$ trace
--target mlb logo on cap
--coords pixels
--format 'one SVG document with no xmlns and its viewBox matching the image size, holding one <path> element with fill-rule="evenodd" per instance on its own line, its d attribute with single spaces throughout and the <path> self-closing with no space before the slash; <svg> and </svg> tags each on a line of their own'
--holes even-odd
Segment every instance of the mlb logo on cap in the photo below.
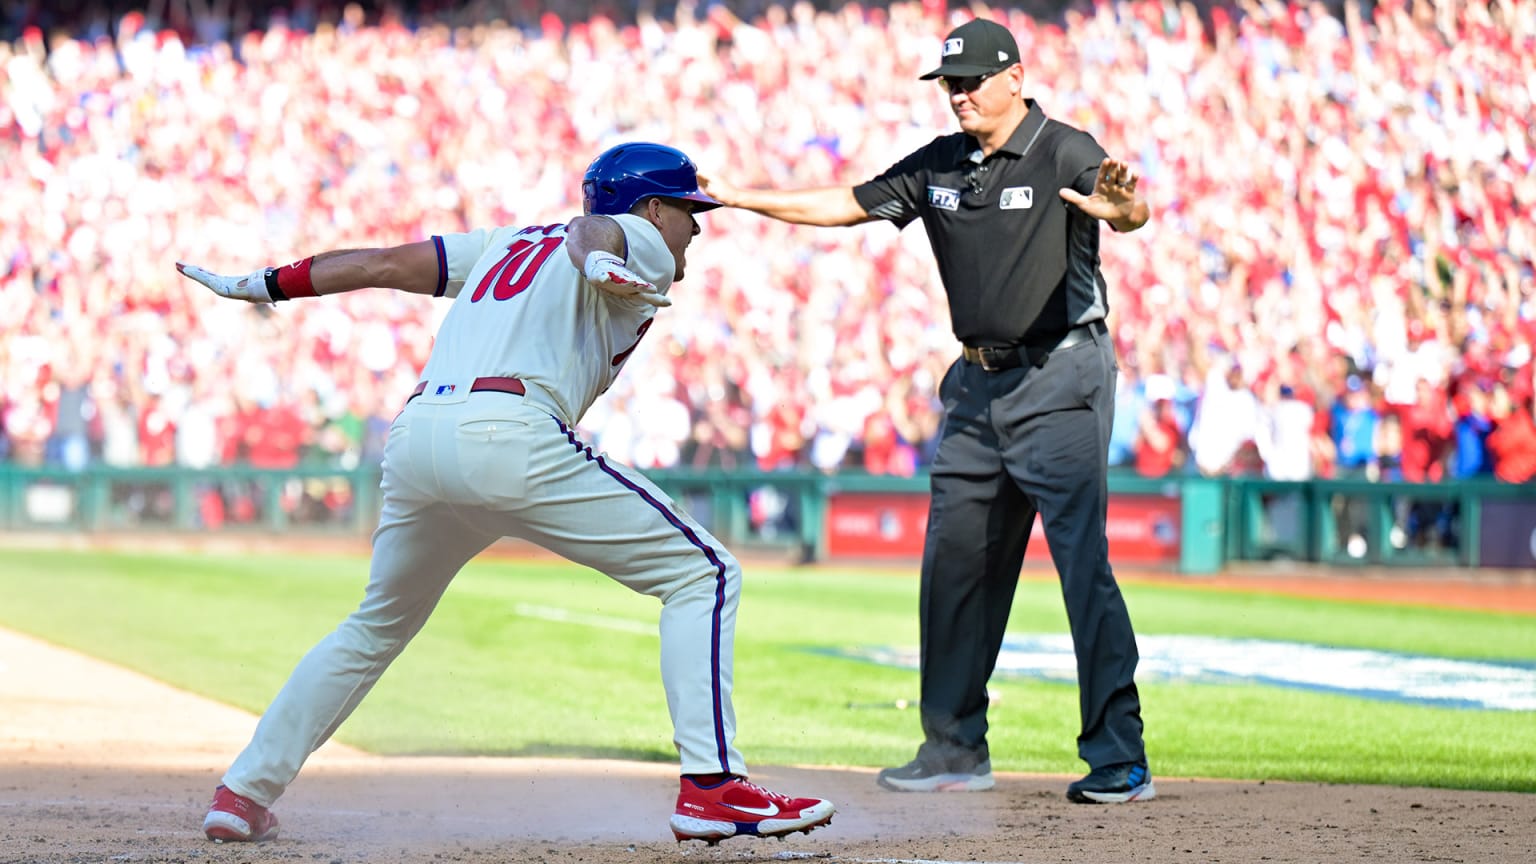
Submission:
<svg viewBox="0 0 1536 864">
<path fill-rule="evenodd" d="M 974 19 L 950 31 L 942 44 L 941 66 L 921 76 L 922 81 L 951 76 L 962 77 L 992 73 L 1018 62 L 1019 53 L 1016 41 L 1009 30 L 1001 25 L 986 19 Z"/>
</svg>

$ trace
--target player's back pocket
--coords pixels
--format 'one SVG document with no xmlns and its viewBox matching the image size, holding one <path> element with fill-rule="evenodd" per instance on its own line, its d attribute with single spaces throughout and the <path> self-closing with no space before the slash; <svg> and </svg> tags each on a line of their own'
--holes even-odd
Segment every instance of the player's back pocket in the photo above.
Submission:
<svg viewBox="0 0 1536 864">
<path fill-rule="evenodd" d="M 445 489 L 459 501 L 501 509 L 516 508 L 524 503 L 528 487 L 529 451 L 537 437 L 534 428 L 522 419 L 475 419 L 460 422 L 455 428 L 454 439 L 456 457 L 451 464 L 439 463 L 439 469 Z"/>
</svg>

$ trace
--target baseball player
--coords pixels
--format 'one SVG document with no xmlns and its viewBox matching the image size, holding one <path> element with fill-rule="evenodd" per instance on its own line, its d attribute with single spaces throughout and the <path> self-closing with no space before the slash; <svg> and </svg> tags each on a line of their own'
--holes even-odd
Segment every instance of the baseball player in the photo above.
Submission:
<svg viewBox="0 0 1536 864">
<path fill-rule="evenodd" d="M 562 224 L 477 230 L 389 248 L 338 250 L 243 276 L 223 276 L 180 262 L 176 269 L 224 297 L 264 303 L 378 287 L 453 298 L 421 378 L 390 430 L 383 463 L 381 516 L 374 536 L 370 579 L 360 606 L 303 658 L 258 723 L 252 740 L 223 777 L 204 822 L 205 835 L 217 841 L 265 841 L 278 835 L 272 808 L 312 752 L 333 734 L 427 619 L 452 578 L 473 557 L 503 536 L 523 538 L 660 600 L 661 667 L 682 773 L 671 829 L 678 840 L 699 839 L 711 845 L 735 835 L 780 836 L 829 824 L 835 809 L 828 800 L 780 795 L 749 782 L 743 758 L 734 745 L 735 719 L 731 700 L 734 626 L 741 576 L 737 560 L 640 473 L 611 462 L 578 439 L 573 429 L 594 400 L 611 385 L 685 271 L 687 247 L 701 229 L 694 215 L 719 204 L 699 190 L 695 166 L 683 152 L 654 143 L 629 143 L 606 150 L 590 164 L 583 179 L 584 215 Z"/>
</svg>

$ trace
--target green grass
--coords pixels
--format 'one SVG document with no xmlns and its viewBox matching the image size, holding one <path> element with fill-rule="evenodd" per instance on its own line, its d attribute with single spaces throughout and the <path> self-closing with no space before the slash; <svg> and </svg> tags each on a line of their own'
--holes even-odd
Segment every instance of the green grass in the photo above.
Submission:
<svg viewBox="0 0 1536 864">
<path fill-rule="evenodd" d="M 658 669 L 656 637 L 648 633 L 548 620 L 518 609 L 552 607 L 654 628 L 658 605 L 589 571 L 560 563 L 474 561 L 454 582 L 429 624 L 337 735 L 344 742 L 380 753 L 603 756 L 668 761 L 675 759 Z M 352 610 L 366 581 L 367 561 L 356 557 L 234 557 L 0 550 L 0 623 L 254 712 L 262 710 L 302 654 Z M 1371 783 L 1535 791 L 1536 724 L 1530 712 L 1469 711 L 1402 704 L 1282 688 L 1151 682 L 1141 685 L 1150 757 L 1160 775 Z M 735 691 L 741 749 L 753 764 L 886 766 L 909 758 L 920 736 L 916 711 L 850 710 L 847 703 L 916 698 L 917 673 L 827 656 L 826 648 L 917 643 L 915 572 L 749 568 L 738 624 Z M 1281 639 L 1477 659 L 1536 660 L 1536 617 L 1213 591 L 1167 584 L 1131 583 L 1123 586 L 1139 632 Z M 997 770 L 1078 774 L 1075 686 L 1037 681 L 999 680 L 991 716 L 993 765 Z M 1020 584 L 1009 630 L 1061 634 L 1067 630 L 1057 585 L 1029 577 Z"/>
</svg>

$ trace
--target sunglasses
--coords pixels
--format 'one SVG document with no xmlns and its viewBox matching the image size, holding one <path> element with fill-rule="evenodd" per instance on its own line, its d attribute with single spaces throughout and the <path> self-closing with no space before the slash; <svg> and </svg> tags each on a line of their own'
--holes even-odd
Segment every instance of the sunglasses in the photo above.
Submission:
<svg viewBox="0 0 1536 864">
<path fill-rule="evenodd" d="M 969 93 L 975 91 L 987 80 L 1005 70 L 999 69 L 985 74 L 961 77 L 949 76 L 942 76 L 938 79 L 940 87 L 948 93 L 964 92 Z"/>
</svg>

